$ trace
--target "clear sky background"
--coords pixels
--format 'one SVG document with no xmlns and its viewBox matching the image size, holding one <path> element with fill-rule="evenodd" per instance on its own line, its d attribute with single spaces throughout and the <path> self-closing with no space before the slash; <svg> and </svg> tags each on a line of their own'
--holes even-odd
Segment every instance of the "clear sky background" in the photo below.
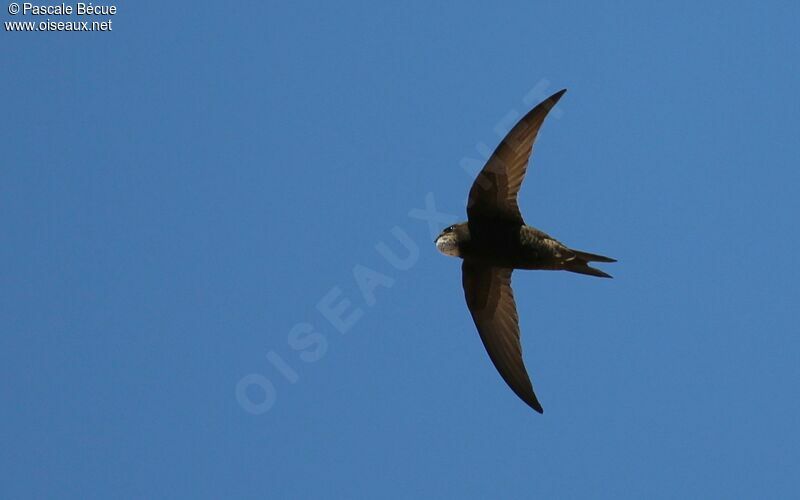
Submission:
<svg viewBox="0 0 800 500">
<path fill-rule="evenodd" d="M 272 2 L 218 3 L 137 1 L 121 3 L 110 33 L 0 33 L 2 111 L 0 132 L 0 498 L 788 498 L 800 488 L 798 264 L 800 85 L 797 2 L 568 2 Z M 437 211 L 463 220 L 471 167 L 495 146 L 511 119 L 561 87 L 570 89 L 544 126 L 519 201 L 527 221 L 574 247 L 615 257 L 609 281 L 567 273 L 515 272 L 525 359 L 546 413 L 537 415 L 507 388 L 488 359 L 463 301 L 459 261 L 436 253 L 427 221 L 408 215 L 432 200 Z M 327 295 L 361 314 L 343 334 L 317 308 Z M 407 255 L 393 228 L 419 251 L 404 270 L 392 265 L 375 247 L 382 242 L 400 256 Z M 382 274 L 373 296 L 363 296 L 353 274 L 366 268 Z"/>
</svg>

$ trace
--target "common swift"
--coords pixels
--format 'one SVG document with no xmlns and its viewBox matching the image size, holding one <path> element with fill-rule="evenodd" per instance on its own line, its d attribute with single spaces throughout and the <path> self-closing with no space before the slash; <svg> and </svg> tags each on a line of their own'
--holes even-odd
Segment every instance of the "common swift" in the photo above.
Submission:
<svg viewBox="0 0 800 500">
<path fill-rule="evenodd" d="M 468 308 L 491 360 L 509 387 L 527 404 L 539 413 L 543 413 L 543 409 L 536 396 L 522 359 L 518 316 L 511 286 L 511 276 L 514 269 L 537 270 L 563 270 L 599 277 L 612 278 L 603 271 L 589 266 L 589 262 L 617 262 L 611 258 L 572 249 L 540 230 L 525 224 L 517 203 L 517 195 L 523 180 L 538 131 L 548 113 L 567 90 L 563 89 L 536 106 L 519 121 L 499 144 L 477 177 L 469 192 L 467 207 L 468 221 L 455 224 L 444 229 L 434 242 L 441 253 L 462 258 L 462 283 Z"/>
</svg>

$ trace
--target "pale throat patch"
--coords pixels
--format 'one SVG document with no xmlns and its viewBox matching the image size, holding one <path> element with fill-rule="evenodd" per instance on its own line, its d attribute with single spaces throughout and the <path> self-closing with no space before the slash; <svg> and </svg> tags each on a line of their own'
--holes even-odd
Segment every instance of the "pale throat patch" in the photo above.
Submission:
<svg viewBox="0 0 800 500">
<path fill-rule="evenodd" d="M 460 255 L 458 245 L 454 237 L 447 236 L 443 236 L 438 238 L 436 242 L 436 246 L 438 251 L 445 255 L 457 257 L 461 256 Z"/>
</svg>

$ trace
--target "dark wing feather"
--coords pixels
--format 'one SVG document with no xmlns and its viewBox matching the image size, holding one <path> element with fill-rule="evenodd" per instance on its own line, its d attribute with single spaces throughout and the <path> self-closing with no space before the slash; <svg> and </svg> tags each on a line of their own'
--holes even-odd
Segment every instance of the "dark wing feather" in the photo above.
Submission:
<svg viewBox="0 0 800 500">
<path fill-rule="evenodd" d="M 467 304 L 485 347 L 493 363 L 510 388 L 526 403 L 539 413 L 543 412 L 542 407 L 537 399 L 523 362 L 519 337 L 518 317 L 511 284 L 512 269 L 491 267 L 465 260 L 462 266 L 462 280 Z"/>
<path fill-rule="evenodd" d="M 468 200 L 467 211 L 469 220 L 480 218 L 499 218 L 509 220 L 523 224 L 524 222 L 517 204 L 517 195 L 525 175 L 534 143 L 540 127 L 548 113 L 566 91 L 564 88 L 536 106 L 516 124 L 497 147 L 476 179 L 471 188 Z"/>
</svg>

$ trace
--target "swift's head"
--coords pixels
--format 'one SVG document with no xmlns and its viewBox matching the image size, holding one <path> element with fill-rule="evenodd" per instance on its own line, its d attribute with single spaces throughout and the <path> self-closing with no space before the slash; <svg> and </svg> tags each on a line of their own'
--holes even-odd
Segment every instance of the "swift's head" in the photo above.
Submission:
<svg viewBox="0 0 800 500">
<path fill-rule="evenodd" d="M 461 223 L 452 225 L 444 229 L 435 240 L 435 243 L 438 251 L 445 255 L 457 257 L 462 257 L 461 246 L 468 238 L 468 232 L 467 223 Z"/>
</svg>

